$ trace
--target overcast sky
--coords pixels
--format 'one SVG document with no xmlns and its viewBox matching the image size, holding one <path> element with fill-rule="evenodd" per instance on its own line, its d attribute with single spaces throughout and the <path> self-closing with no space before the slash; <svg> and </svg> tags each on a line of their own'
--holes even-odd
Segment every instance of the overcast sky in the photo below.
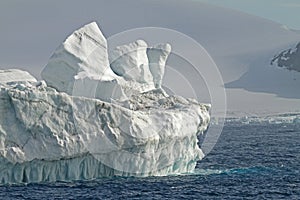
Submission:
<svg viewBox="0 0 300 200">
<path fill-rule="evenodd" d="M 196 0 L 194 1 L 204 2 L 235 9 L 251 14 L 269 19 L 285 25 L 290 28 L 300 30 L 300 0 Z"/>
</svg>

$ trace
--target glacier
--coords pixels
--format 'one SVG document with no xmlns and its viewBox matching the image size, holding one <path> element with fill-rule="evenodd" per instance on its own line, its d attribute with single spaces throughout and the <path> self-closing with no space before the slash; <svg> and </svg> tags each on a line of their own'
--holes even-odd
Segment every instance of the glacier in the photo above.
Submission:
<svg viewBox="0 0 300 200">
<path fill-rule="evenodd" d="M 27 72 L 14 69 L 0 70 L 0 184 L 82 180 L 105 177 L 118 176 L 162 176 L 173 174 L 193 172 L 197 162 L 205 156 L 199 146 L 198 137 L 204 134 L 208 127 L 210 120 L 210 104 L 201 104 L 195 100 L 167 94 L 162 88 L 162 81 L 167 58 L 171 51 L 171 46 L 167 44 L 159 44 L 149 48 L 145 41 L 138 40 L 129 44 L 125 44 L 109 51 L 106 40 L 96 23 L 92 22 L 75 31 L 58 47 L 50 58 L 42 73 L 43 80 L 39 81 Z"/>
</svg>

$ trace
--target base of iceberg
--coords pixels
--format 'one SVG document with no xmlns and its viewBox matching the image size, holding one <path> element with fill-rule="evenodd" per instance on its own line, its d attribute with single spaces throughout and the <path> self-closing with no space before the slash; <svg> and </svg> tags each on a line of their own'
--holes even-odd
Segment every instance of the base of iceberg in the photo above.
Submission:
<svg viewBox="0 0 300 200">
<path fill-rule="evenodd" d="M 1 169 L 0 184 L 17 183 L 27 183 L 50 182 L 60 181 L 83 180 L 88 180 L 105 177 L 124 176 L 128 177 L 131 176 L 141 177 L 142 176 L 162 176 L 170 174 L 182 173 L 182 171 L 187 172 L 193 172 L 195 167 L 195 162 L 186 163 L 188 164 L 183 166 L 178 165 L 178 166 L 173 165 L 157 171 L 150 172 L 144 175 L 126 172 L 117 170 L 107 166 L 102 163 L 91 154 L 87 154 L 74 158 L 66 158 L 58 160 L 49 161 L 45 160 L 40 160 L 36 159 L 32 161 L 28 162 L 14 164 L 10 163 L 3 164 L 1 165 L 6 167 Z"/>
</svg>

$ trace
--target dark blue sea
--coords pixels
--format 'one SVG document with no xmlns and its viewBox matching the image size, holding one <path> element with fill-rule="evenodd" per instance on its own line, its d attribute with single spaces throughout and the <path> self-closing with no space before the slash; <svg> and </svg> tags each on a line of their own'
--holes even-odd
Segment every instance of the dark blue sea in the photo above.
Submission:
<svg viewBox="0 0 300 200">
<path fill-rule="evenodd" d="M 194 174 L 163 177 L 133 178 L 134 177 L 126 178 L 117 177 L 86 181 L 46 183 L 42 184 L 14 185 L 0 186 L 0 199 L 300 199 L 300 123 L 265 123 L 267 122 L 244 123 L 236 121 L 232 121 L 226 123 L 222 133 L 215 148 L 203 160 L 198 163 Z"/>
</svg>

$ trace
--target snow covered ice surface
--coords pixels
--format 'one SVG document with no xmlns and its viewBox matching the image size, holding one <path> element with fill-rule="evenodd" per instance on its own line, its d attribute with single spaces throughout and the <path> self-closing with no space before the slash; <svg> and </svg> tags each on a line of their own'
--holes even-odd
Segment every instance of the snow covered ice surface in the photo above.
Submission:
<svg viewBox="0 0 300 200">
<path fill-rule="evenodd" d="M 99 29 L 97 24 L 93 22 L 79 29 L 66 39 L 64 43 L 57 48 L 42 73 L 43 81 L 38 81 L 27 72 L 18 70 L 0 70 L 0 180 L 2 184 L 11 183 L 78 180 L 112 176 L 158 176 L 171 174 L 193 172 L 197 161 L 202 159 L 204 155 L 198 144 L 198 137 L 207 129 L 210 119 L 209 113 L 210 105 L 200 104 L 194 100 L 167 94 L 161 87 L 166 59 L 171 51 L 170 44 L 161 44 L 149 48 L 144 41 L 139 40 L 130 44 L 118 47 L 108 55 L 106 40 Z"/>
<path fill-rule="evenodd" d="M 7 70 L 1 70 L 0 73 L 0 84 L 4 84 L 4 85 L 10 82 L 25 81 L 37 82 L 37 80 L 31 75 L 27 72 L 21 70 L 15 69 L 11 69 Z"/>
</svg>

